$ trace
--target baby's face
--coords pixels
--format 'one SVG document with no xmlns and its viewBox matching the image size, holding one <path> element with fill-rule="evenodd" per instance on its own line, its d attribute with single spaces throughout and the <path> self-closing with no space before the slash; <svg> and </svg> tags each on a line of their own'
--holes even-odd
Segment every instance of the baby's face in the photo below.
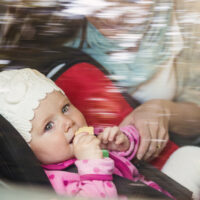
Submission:
<svg viewBox="0 0 200 200">
<path fill-rule="evenodd" d="M 74 137 L 75 132 L 81 127 L 87 126 L 86 120 L 80 111 L 70 103 L 69 99 L 60 92 L 55 91 L 49 94 L 48 94 L 46 98 L 40 101 L 40 105 L 34 112 L 34 118 L 32 121 L 32 129 L 31 131 L 32 139 L 30 143 L 30 146 L 37 158 L 44 164 L 50 164 L 60 162 L 74 157 L 73 146 L 72 142 Z"/>
</svg>

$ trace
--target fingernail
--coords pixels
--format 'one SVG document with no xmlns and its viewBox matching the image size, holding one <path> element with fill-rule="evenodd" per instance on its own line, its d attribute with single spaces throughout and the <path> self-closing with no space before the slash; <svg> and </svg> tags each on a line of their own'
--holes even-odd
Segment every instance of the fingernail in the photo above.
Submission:
<svg viewBox="0 0 200 200">
<path fill-rule="evenodd" d="M 80 134 L 84 135 L 88 135 L 88 133 L 86 132 L 81 132 Z"/>
</svg>

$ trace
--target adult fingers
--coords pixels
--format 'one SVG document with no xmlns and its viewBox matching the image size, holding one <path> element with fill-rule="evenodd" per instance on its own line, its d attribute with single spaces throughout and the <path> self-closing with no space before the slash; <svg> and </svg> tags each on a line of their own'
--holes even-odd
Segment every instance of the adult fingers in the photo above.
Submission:
<svg viewBox="0 0 200 200">
<path fill-rule="evenodd" d="M 158 138 L 158 142 L 157 147 L 158 145 L 158 149 L 157 151 L 159 155 L 165 147 L 169 139 L 169 135 L 168 130 L 169 123 L 168 116 L 167 118 L 165 114 L 163 115 L 161 115 L 160 118 L 161 122 L 160 120 L 159 131 Z"/>
<path fill-rule="evenodd" d="M 143 158 L 145 160 L 149 160 L 155 153 L 156 155 L 157 149 L 157 145 L 158 129 L 158 122 L 154 122 L 151 121 L 147 122 L 147 126 L 149 129 L 150 134 L 151 136 L 149 145 L 148 152 L 147 150 Z"/>
<path fill-rule="evenodd" d="M 157 157 L 162 152 L 168 141 L 169 137 L 167 128 L 163 125 L 165 124 L 160 124 L 158 130 L 157 142 L 156 149 L 155 153 L 153 154 L 152 155 L 149 159 L 150 160 L 151 160 Z"/>
<path fill-rule="evenodd" d="M 149 131 L 148 127 L 143 124 L 139 125 L 136 125 L 137 130 L 139 131 L 140 137 L 140 142 L 139 147 L 137 153 L 137 157 L 139 160 L 143 158 L 144 155 L 148 150 L 150 143 L 151 136 Z"/>
<path fill-rule="evenodd" d="M 168 142 L 169 140 L 169 123 L 168 119 L 164 118 L 163 121 L 164 119 L 163 123 L 163 127 L 162 131 L 164 136 L 163 137 L 163 142 L 162 145 L 163 143 L 162 147 L 164 148 Z"/>
<path fill-rule="evenodd" d="M 158 143 L 158 147 L 159 147 L 158 153 L 162 152 L 162 151 L 165 147 L 167 144 L 169 140 L 169 136 L 168 129 L 164 127 L 161 127 L 159 133 L 160 131 L 160 143 Z"/>
<path fill-rule="evenodd" d="M 158 143 L 157 147 L 158 145 L 158 153 L 160 153 L 165 147 L 169 139 L 168 126 L 168 121 L 164 119 L 166 119 L 167 118 L 163 118 L 160 126 L 159 127 Z"/>
</svg>

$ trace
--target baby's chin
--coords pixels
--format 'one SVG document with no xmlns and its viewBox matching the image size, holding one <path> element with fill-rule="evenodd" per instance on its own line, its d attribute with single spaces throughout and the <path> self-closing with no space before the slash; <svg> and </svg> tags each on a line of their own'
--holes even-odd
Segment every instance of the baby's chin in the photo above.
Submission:
<svg viewBox="0 0 200 200">
<path fill-rule="evenodd" d="M 73 142 L 69 144 L 69 147 L 70 151 L 68 157 L 68 159 L 72 159 L 75 158 L 74 151 L 74 147 Z"/>
<path fill-rule="evenodd" d="M 49 157 L 45 159 L 46 158 L 40 159 L 38 157 L 38 159 L 42 165 L 48 165 L 62 163 L 68 160 L 73 159 L 75 158 L 74 153 L 73 144 L 70 144 L 68 147 L 68 152 L 65 153 L 67 154 L 64 154 L 59 157 L 58 156 L 54 158 L 49 159 Z"/>
</svg>

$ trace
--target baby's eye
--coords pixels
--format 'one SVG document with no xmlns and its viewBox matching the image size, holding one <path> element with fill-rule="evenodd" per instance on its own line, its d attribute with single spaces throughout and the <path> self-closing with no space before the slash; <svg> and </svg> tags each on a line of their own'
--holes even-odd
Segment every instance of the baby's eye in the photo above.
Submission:
<svg viewBox="0 0 200 200">
<path fill-rule="evenodd" d="M 69 110 L 69 106 L 71 105 L 67 104 L 62 108 L 62 112 L 64 113 L 68 111 Z"/>
<path fill-rule="evenodd" d="M 52 129 L 54 124 L 52 123 L 54 122 L 48 122 L 45 127 L 45 131 L 48 131 Z"/>
</svg>

